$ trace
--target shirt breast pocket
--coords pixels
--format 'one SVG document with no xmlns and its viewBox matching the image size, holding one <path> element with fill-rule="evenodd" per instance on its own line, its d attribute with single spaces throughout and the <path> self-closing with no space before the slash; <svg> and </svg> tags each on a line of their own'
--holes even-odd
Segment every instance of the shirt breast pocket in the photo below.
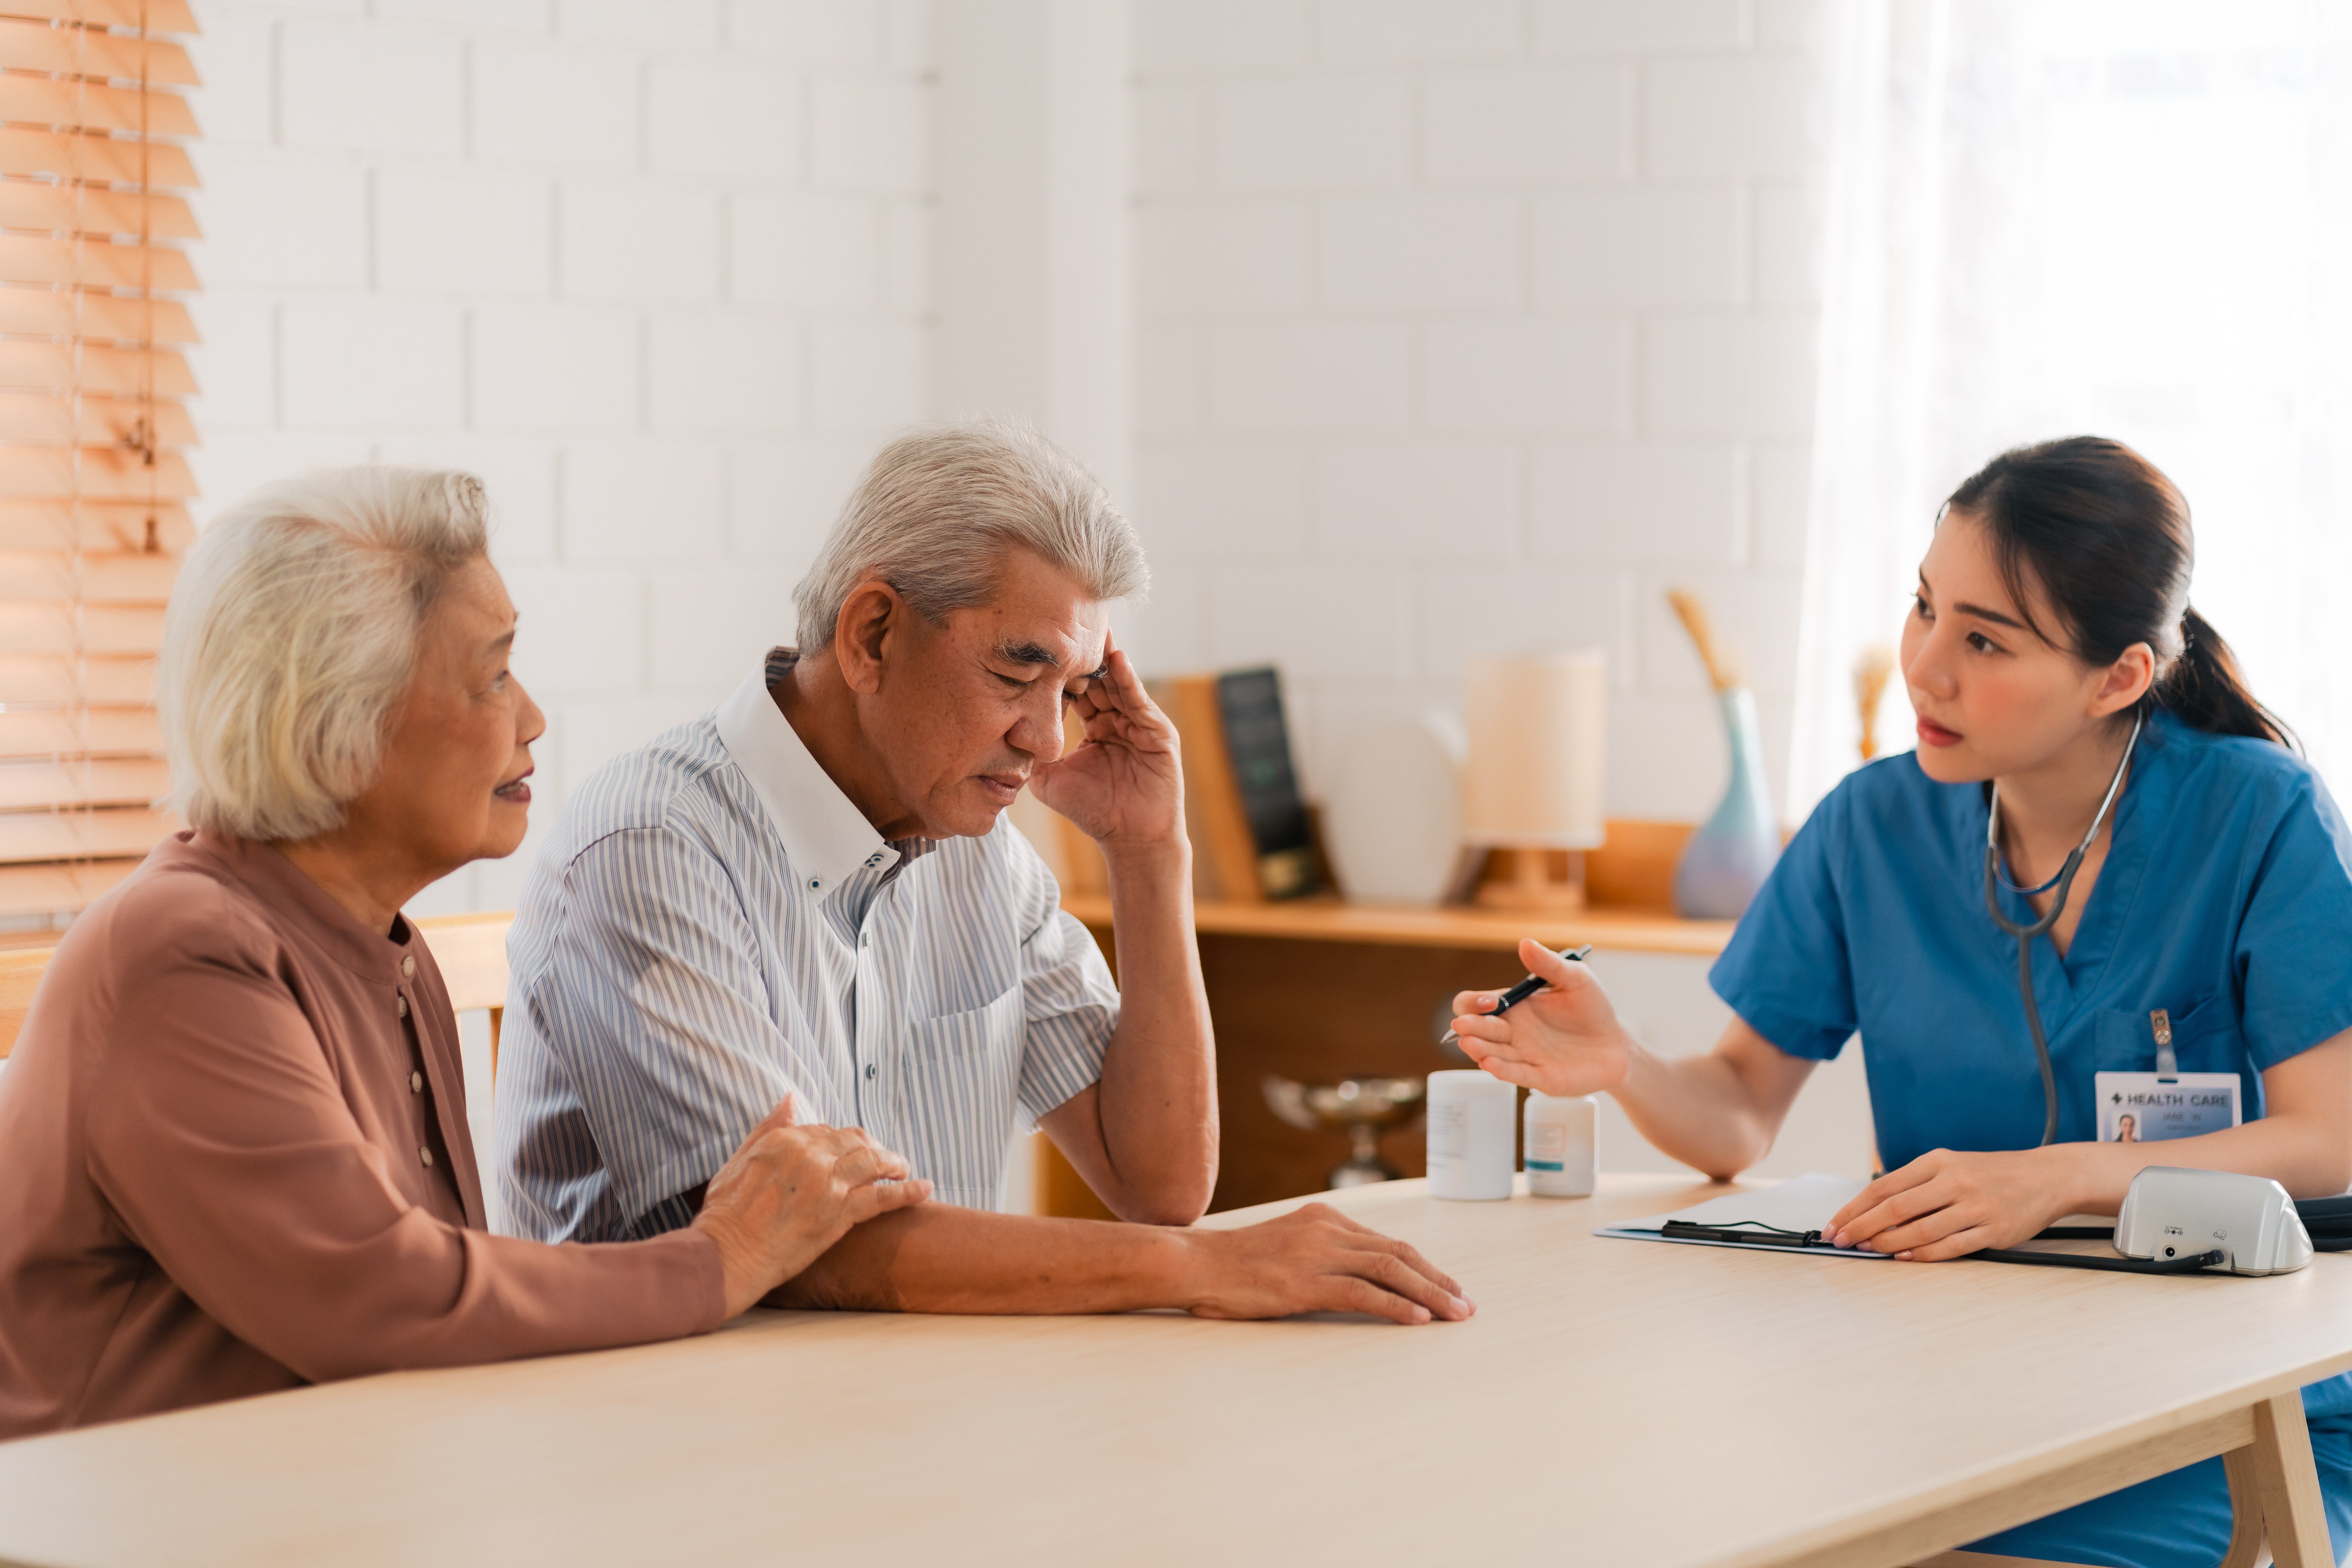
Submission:
<svg viewBox="0 0 2352 1568">
<path fill-rule="evenodd" d="M 2248 1065 L 2243 1036 L 2234 998 L 2217 993 L 2168 1016 L 2178 1068 L 2183 1072 L 2244 1072 Z M 2097 1014 L 2095 1037 L 2096 1071 L 2156 1071 L 2158 1048 L 2150 1010 L 2107 1009 Z"/>
<path fill-rule="evenodd" d="M 1024 1035 L 1022 989 L 1017 984 L 982 1006 L 912 1024 L 903 1085 L 908 1122 L 916 1130 L 916 1147 L 901 1151 L 942 1188 L 992 1187 L 1014 1121 L 1017 1079 Z"/>
</svg>

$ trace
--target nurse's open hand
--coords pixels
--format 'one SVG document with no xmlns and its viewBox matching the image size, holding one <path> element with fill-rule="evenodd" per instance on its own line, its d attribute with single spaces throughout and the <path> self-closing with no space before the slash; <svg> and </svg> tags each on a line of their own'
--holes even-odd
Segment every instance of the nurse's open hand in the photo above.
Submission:
<svg viewBox="0 0 2352 1568">
<path fill-rule="evenodd" d="M 1629 1040 L 1599 982 L 1583 963 L 1568 962 L 1536 940 L 1524 938 L 1517 951 L 1528 972 L 1549 982 L 1549 987 L 1498 1017 L 1487 1016 L 1500 994 L 1465 991 L 1455 995 L 1454 1027 L 1463 1050 L 1481 1068 L 1500 1079 L 1555 1096 L 1580 1096 L 1614 1089 L 1625 1079 L 1629 1066 Z"/>
<path fill-rule="evenodd" d="M 2053 1194 L 2066 1184 L 2054 1179 L 2048 1161 L 2066 1145 L 2046 1149 L 1973 1152 L 1935 1150 L 1872 1183 L 1832 1216 L 1827 1228 L 1832 1244 L 1889 1253 L 1903 1260 L 1931 1261 L 1958 1258 L 1980 1249 L 2018 1247 L 2070 1209 Z"/>
</svg>

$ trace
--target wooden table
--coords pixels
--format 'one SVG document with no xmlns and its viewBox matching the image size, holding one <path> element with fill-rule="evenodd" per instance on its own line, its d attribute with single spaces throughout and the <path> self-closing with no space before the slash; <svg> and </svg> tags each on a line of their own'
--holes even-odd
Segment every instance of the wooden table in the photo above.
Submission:
<svg viewBox="0 0 2352 1568">
<path fill-rule="evenodd" d="M 2352 1364 L 2352 1259 L 2329 1257 L 2283 1279 L 2155 1279 L 1964 1263 L 1916 1267 L 1600 1239 L 1591 1226 L 1694 1202 L 1709 1189 L 1671 1177 L 1610 1177 L 1601 1198 L 1448 1205 L 1403 1182 L 1334 1198 L 1442 1261 L 1482 1304 L 1470 1323 L 1408 1329 L 1350 1320 L 1231 1325 L 1166 1315 L 1029 1320 L 761 1313 L 699 1341 L 478 1369 L 394 1374 L 0 1447 L 0 1559 L 47 1564 L 845 1563 L 1055 1564 L 1642 1563 L 1653 1567 L 1900 1564 L 2189 1461 L 2235 1448 L 2250 1487 L 2265 1442 L 2275 1518 L 2310 1529 L 2317 1500 L 2295 1388 Z"/>
</svg>

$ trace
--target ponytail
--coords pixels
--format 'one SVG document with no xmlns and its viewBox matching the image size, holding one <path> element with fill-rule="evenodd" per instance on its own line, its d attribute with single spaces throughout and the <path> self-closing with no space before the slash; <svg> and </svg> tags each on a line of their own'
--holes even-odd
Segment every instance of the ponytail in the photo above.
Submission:
<svg viewBox="0 0 2352 1568">
<path fill-rule="evenodd" d="M 2161 673 L 2142 708 L 2164 707 L 2194 729 L 2297 747 L 2290 729 L 2250 693 L 2227 643 L 2188 604 L 2194 550 L 2187 500 L 2168 478 L 2137 451 L 2113 440 L 2078 436 L 2002 452 L 1961 485 L 1946 502 L 1946 512 L 1966 515 L 1987 530 L 2002 582 L 2035 633 L 2095 668 L 2111 665 L 2134 645 L 2147 644 Z M 2063 625 L 2050 631 L 2032 623 L 2035 588 Z"/>
<path fill-rule="evenodd" d="M 2151 693 L 2153 700 L 2197 730 L 2267 741 L 2300 751 L 2296 740 L 2286 724 L 2252 695 L 2240 672 L 2233 654 L 2222 637 L 2191 607 L 2185 610 L 2181 621 L 2183 649 Z"/>
</svg>

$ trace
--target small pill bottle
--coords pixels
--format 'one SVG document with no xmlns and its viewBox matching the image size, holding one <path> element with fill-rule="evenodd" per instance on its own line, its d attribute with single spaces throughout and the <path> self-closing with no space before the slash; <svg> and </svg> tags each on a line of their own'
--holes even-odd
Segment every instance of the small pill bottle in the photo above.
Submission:
<svg viewBox="0 0 2352 1568">
<path fill-rule="evenodd" d="M 1514 1086 L 1475 1068 L 1432 1072 L 1426 1081 L 1428 1193 L 1434 1198 L 1494 1202 L 1510 1198 L 1513 1188 L 1513 1108 L 1517 1090 Z"/>
<path fill-rule="evenodd" d="M 1594 1192 L 1597 1168 L 1597 1103 L 1592 1097 L 1555 1097 L 1531 1090 L 1524 1108 L 1524 1161 L 1529 1192 L 1537 1196 L 1589 1196 Z"/>
</svg>

